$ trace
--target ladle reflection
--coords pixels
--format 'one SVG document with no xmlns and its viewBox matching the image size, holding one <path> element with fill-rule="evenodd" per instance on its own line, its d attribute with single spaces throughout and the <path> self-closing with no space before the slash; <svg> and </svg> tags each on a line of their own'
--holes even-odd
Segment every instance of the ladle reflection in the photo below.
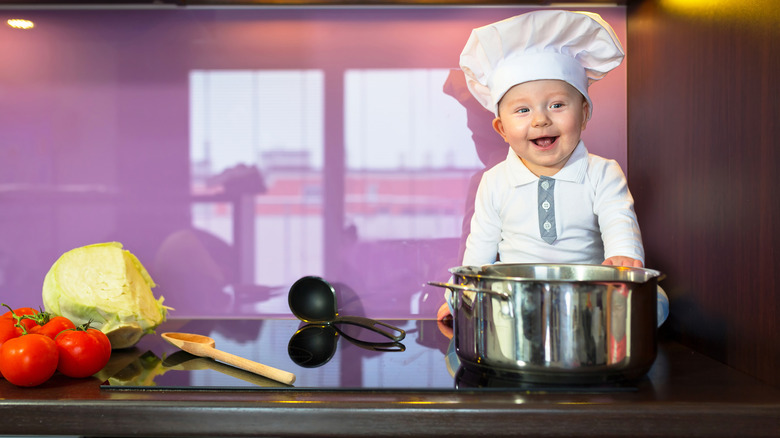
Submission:
<svg viewBox="0 0 780 438">
<path fill-rule="evenodd" d="M 288 344 L 288 354 L 292 361 L 301 367 L 312 368 L 322 366 L 331 360 L 337 350 L 338 339 L 342 338 L 354 345 L 367 350 L 382 352 L 403 352 L 406 348 L 401 342 L 369 342 L 360 340 L 351 336 L 334 326 L 326 324 L 308 324 L 299 328 L 292 336 Z"/>
</svg>

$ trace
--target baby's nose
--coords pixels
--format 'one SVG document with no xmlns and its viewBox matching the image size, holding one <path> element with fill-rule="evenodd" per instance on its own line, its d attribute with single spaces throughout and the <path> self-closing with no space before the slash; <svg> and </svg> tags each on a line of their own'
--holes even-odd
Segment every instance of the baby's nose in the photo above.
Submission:
<svg viewBox="0 0 780 438">
<path fill-rule="evenodd" d="M 549 124 L 550 120 L 546 112 L 541 111 L 537 111 L 534 115 L 532 122 L 534 126 L 545 126 Z"/>
</svg>

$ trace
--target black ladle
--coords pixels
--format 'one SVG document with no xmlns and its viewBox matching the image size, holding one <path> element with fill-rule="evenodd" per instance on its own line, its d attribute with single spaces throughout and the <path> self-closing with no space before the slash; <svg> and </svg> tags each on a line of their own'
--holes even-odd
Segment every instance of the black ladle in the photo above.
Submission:
<svg viewBox="0 0 780 438">
<path fill-rule="evenodd" d="M 355 325 L 368 329 L 388 338 L 395 342 L 401 341 L 405 336 L 405 331 L 392 325 L 365 317 L 353 316 L 342 316 L 338 314 L 335 289 L 324 279 L 314 276 L 306 276 L 296 281 L 291 287 L 288 296 L 288 304 L 293 314 L 303 322 L 329 325 L 342 323 Z M 392 331 L 387 331 L 377 326 L 384 326 Z"/>
<path fill-rule="evenodd" d="M 332 359 L 336 351 L 339 335 L 351 343 L 367 350 L 387 352 L 391 351 L 404 352 L 406 347 L 402 344 L 397 342 L 383 342 L 375 343 L 358 340 L 347 335 L 340 331 L 334 326 L 322 324 L 308 324 L 297 330 L 290 339 L 288 345 L 288 356 L 298 365 L 307 368 L 314 368 L 323 365 Z"/>
</svg>

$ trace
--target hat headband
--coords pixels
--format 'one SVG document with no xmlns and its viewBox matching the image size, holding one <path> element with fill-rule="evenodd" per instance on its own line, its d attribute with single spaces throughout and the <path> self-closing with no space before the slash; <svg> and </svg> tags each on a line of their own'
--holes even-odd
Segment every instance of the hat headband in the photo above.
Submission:
<svg viewBox="0 0 780 438">
<path fill-rule="evenodd" d="M 488 87 L 490 91 L 492 101 L 497 106 L 492 110 L 498 116 L 498 103 L 510 88 L 521 83 L 539 80 L 560 80 L 568 83 L 580 92 L 588 103 L 590 112 L 593 106 L 587 92 L 588 86 L 588 79 L 584 68 L 576 59 L 560 53 L 543 52 L 539 53 L 524 53 L 501 60 L 489 80 Z"/>
</svg>

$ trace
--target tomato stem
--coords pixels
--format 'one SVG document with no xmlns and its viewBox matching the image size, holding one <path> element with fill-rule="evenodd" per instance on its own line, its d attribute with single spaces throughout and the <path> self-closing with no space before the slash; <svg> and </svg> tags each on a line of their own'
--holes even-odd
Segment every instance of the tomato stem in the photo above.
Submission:
<svg viewBox="0 0 780 438">
<path fill-rule="evenodd" d="M 90 328 L 93 321 L 91 318 L 90 320 L 83 324 L 76 327 L 74 330 L 82 331 L 86 331 Z"/>
<path fill-rule="evenodd" d="M 34 319 L 29 317 L 26 315 L 17 315 L 15 311 L 11 307 L 4 303 L 2 305 L 10 310 L 12 316 L 15 321 L 15 326 L 21 329 L 23 335 L 29 334 L 26 328 L 21 322 L 24 319 Z"/>
<path fill-rule="evenodd" d="M 44 311 L 40 311 L 40 312 L 34 315 L 22 315 L 20 319 L 29 319 L 35 321 L 38 325 L 42 326 L 51 321 L 53 315 L 49 313 Z"/>
</svg>

